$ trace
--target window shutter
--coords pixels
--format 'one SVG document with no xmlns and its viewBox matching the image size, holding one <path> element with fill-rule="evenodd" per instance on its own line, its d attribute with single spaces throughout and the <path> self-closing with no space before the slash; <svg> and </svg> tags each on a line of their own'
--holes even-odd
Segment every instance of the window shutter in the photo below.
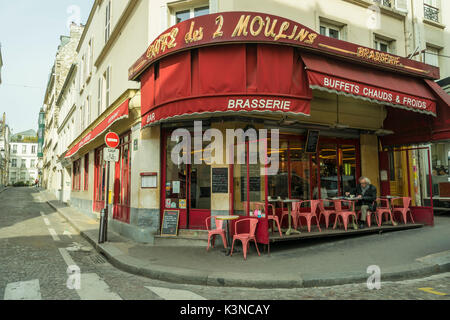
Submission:
<svg viewBox="0 0 450 320">
<path fill-rule="evenodd" d="M 396 0 L 395 3 L 396 5 L 396 9 L 400 11 L 407 12 L 408 10 L 407 4 L 407 0 Z"/>
</svg>

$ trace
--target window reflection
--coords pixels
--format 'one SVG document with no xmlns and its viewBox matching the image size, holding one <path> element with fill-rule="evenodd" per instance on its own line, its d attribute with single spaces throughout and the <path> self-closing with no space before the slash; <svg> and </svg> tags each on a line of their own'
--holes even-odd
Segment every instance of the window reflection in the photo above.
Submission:
<svg viewBox="0 0 450 320">
<path fill-rule="evenodd" d="M 320 196 L 323 200 L 328 197 L 335 197 L 339 195 L 338 181 L 337 172 L 337 145 L 333 144 L 324 144 L 319 146 L 320 170 L 320 180 L 321 192 Z M 312 196 L 318 197 L 318 191 L 316 186 Z"/>
</svg>

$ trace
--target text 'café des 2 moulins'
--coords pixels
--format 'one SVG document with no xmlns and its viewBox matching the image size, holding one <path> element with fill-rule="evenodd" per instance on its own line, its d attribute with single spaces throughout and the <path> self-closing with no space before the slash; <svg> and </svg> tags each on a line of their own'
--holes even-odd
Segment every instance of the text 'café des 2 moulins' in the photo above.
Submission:
<svg viewBox="0 0 450 320">
<path fill-rule="evenodd" d="M 157 176 L 154 186 L 146 189 L 140 182 L 121 179 L 121 185 L 127 180 L 128 204 L 114 205 L 114 219 L 132 228 L 148 230 L 145 241 L 158 235 L 164 210 L 179 210 L 179 229 L 204 229 L 207 216 L 223 214 L 249 215 L 243 201 L 266 201 L 267 197 L 299 199 L 317 199 L 341 195 L 355 187 L 360 176 L 368 176 L 381 194 L 393 193 L 382 172 L 388 172 L 390 163 L 382 152 L 390 146 L 406 146 L 430 141 L 434 127 L 449 127 L 444 116 L 450 119 L 448 95 L 433 81 L 439 78 L 439 69 L 433 66 L 321 35 L 298 23 L 284 18 L 255 12 L 226 12 L 206 15 L 184 21 L 168 29 L 155 40 L 129 70 L 129 80 L 141 81 L 141 145 L 127 163 L 134 170 L 139 170 L 138 181 L 148 175 Z M 279 166 L 278 174 L 265 176 L 260 164 L 242 163 L 227 164 L 224 151 L 224 164 L 195 163 L 178 165 L 171 160 L 171 152 L 178 142 L 171 139 L 173 130 L 184 128 L 193 132 L 195 120 L 202 120 L 202 131 L 212 128 L 221 130 L 225 141 L 226 129 L 279 129 Z M 415 221 L 432 224 L 432 210 L 415 210 Z M 311 150 L 305 150 L 307 138 L 312 131 L 319 132 L 318 144 Z M 203 151 L 212 141 L 205 141 L 195 144 L 192 133 L 191 156 Z M 134 215 L 148 215 L 149 226 L 142 226 Z M 272 152 L 269 133 L 266 152 L 269 157 Z M 404 187 L 403 193 L 406 197 L 412 192 Z M 400 160 L 399 165 L 412 165 Z"/>
</svg>

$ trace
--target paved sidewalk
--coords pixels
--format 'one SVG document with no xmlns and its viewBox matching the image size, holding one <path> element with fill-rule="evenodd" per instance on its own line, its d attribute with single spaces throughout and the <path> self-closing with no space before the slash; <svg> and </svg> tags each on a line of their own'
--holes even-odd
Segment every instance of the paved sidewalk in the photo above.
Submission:
<svg viewBox="0 0 450 320">
<path fill-rule="evenodd" d="M 365 283 L 369 275 L 366 271 L 368 266 L 375 265 L 381 267 L 381 281 L 388 281 L 418 278 L 438 273 L 450 271 L 450 217 L 435 217 L 435 226 L 402 231 L 345 238 L 340 240 L 332 239 L 318 239 L 272 245 L 270 256 L 263 252 L 259 258 L 252 246 L 245 262 L 241 252 L 235 254 L 231 257 L 224 255 L 220 248 L 211 249 L 208 253 L 203 247 L 164 247 L 135 243 L 109 230 L 107 243 L 98 245 L 98 221 L 58 201 L 47 192 L 42 192 L 49 204 L 71 223 L 99 252 L 103 253 L 114 266 L 128 272 L 170 282 L 202 285 L 268 288 L 292 288 L 326 286 L 354 283 Z"/>
</svg>

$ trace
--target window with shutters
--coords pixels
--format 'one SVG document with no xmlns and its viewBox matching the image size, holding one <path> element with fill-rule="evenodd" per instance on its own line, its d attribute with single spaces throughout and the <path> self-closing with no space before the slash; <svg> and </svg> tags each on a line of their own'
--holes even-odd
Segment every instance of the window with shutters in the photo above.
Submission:
<svg viewBox="0 0 450 320">
<path fill-rule="evenodd" d="M 102 77 L 99 77 L 98 82 L 98 88 L 97 105 L 97 116 L 99 116 L 102 112 Z"/>
<path fill-rule="evenodd" d="M 108 42 L 111 32 L 111 1 L 107 1 L 105 11 L 105 28 L 104 32 L 105 44 Z"/>
<path fill-rule="evenodd" d="M 86 110 L 87 116 L 86 114 L 87 121 L 87 125 L 90 125 L 91 121 L 91 96 L 88 96 L 86 100 Z"/>
<path fill-rule="evenodd" d="M 112 67 L 108 66 L 103 74 L 102 85 L 102 94 L 103 110 L 107 109 L 109 107 L 110 103 L 110 88 L 111 72 L 111 68 Z"/>
</svg>

